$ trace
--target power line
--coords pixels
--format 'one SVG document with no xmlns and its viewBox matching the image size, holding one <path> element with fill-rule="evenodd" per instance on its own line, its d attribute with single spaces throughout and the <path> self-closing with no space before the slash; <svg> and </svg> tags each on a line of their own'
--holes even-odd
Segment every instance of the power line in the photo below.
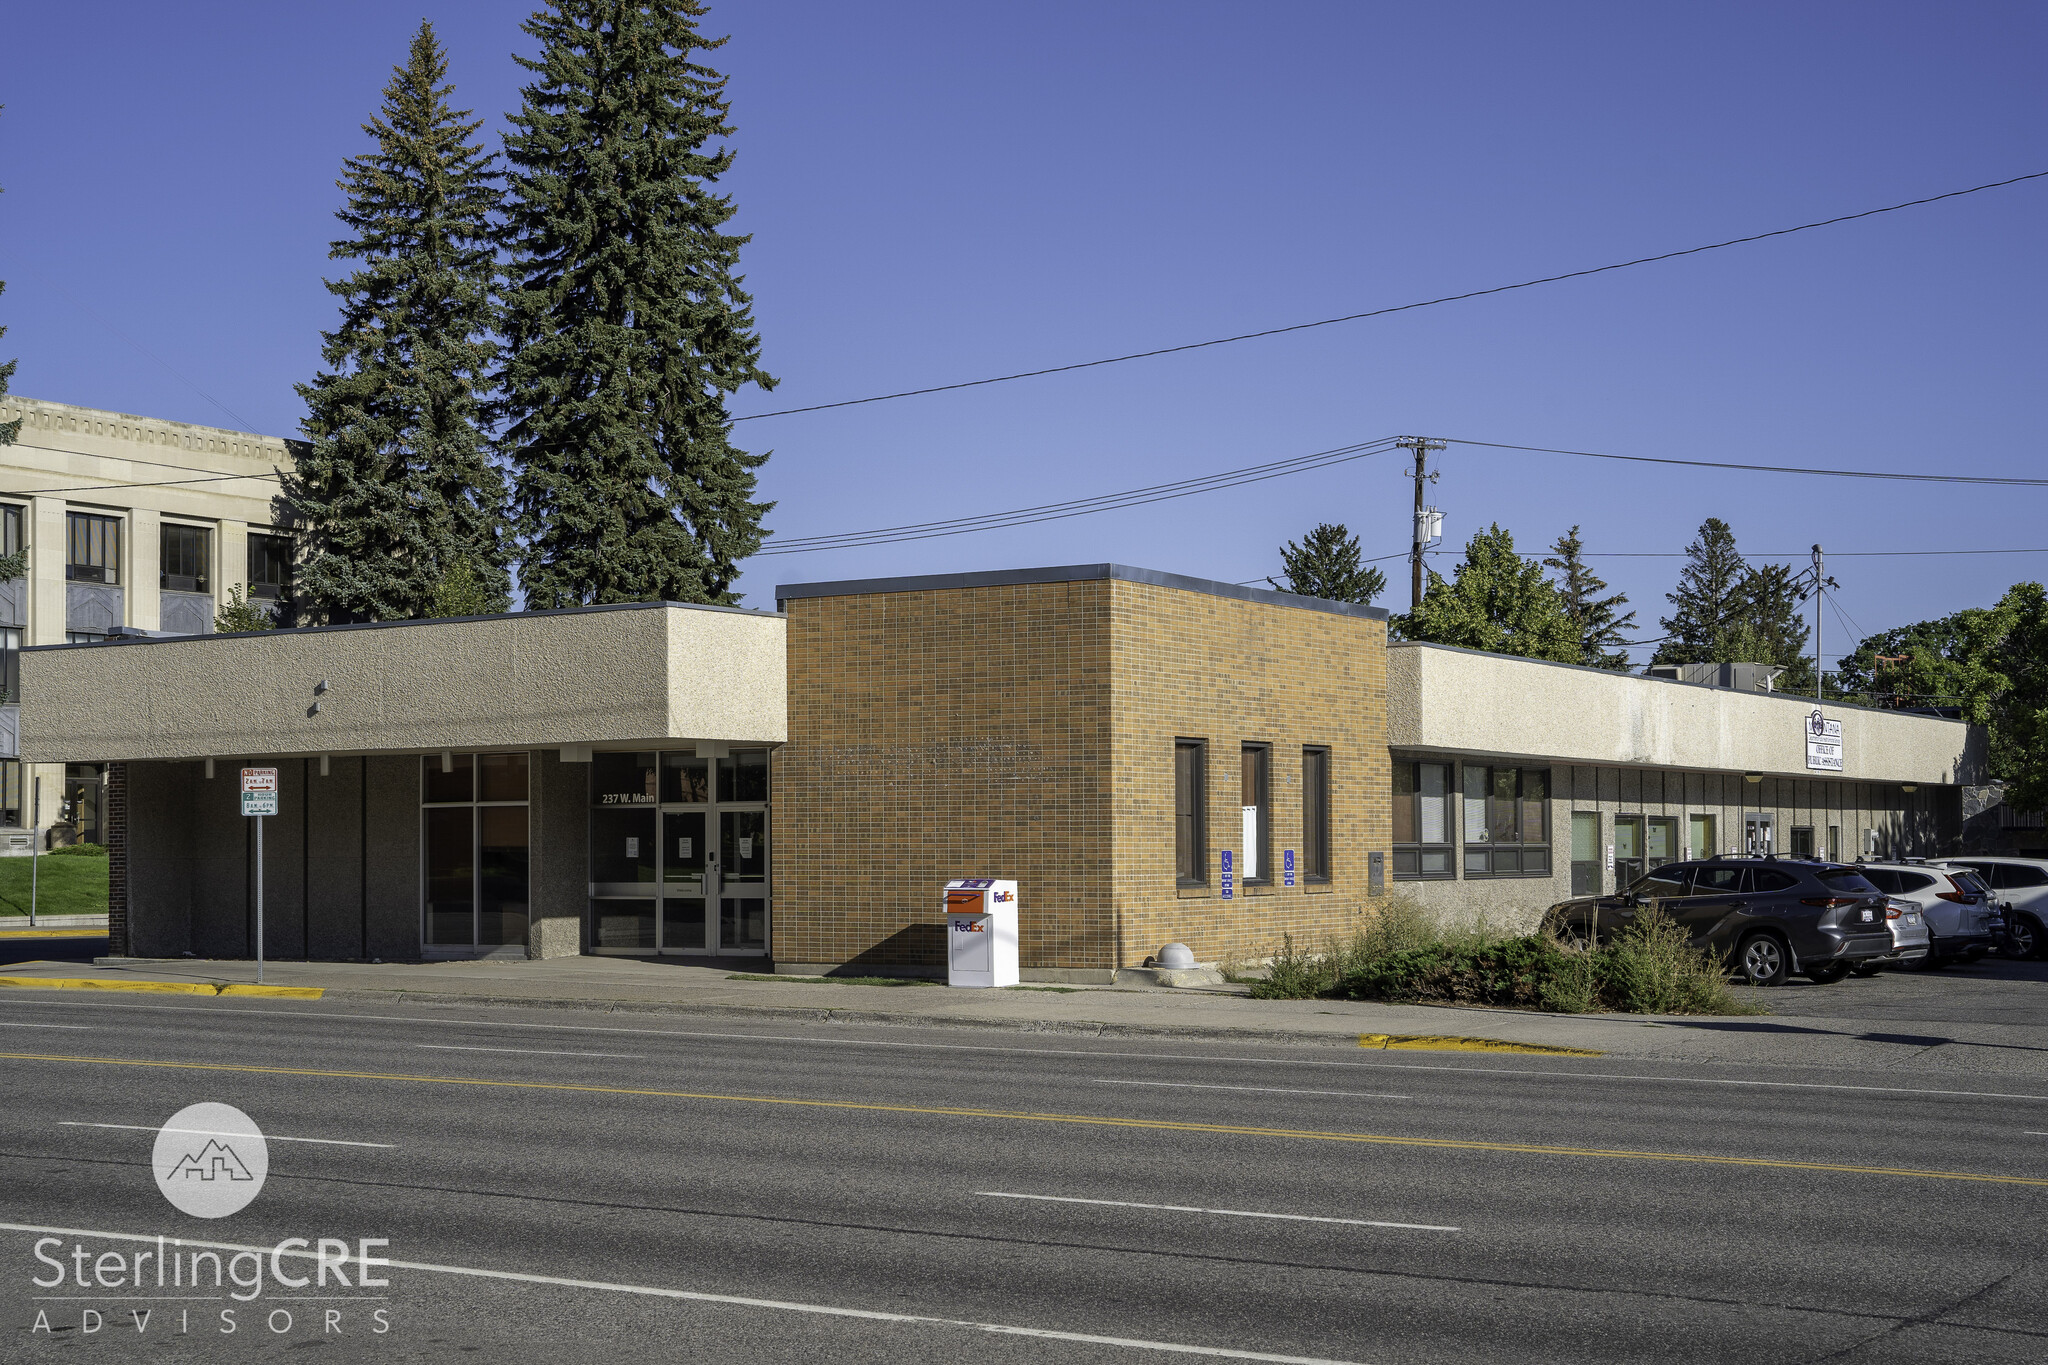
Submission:
<svg viewBox="0 0 2048 1365">
<path fill-rule="evenodd" d="M 1069 364 L 859 398 L 746 415 L 731 419 L 737 422 L 870 404 L 1062 373 L 1190 351 L 1351 322 L 1600 274 L 1765 240 L 1917 207 L 2048 177 L 2047 170 L 1841 216 L 1596 267 L 1314 321 Z"/>
<path fill-rule="evenodd" d="M 1567 449 L 1538 447 L 1454 438 L 1444 438 L 1462 445 L 1537 453 L 1551 453 L 1630 462 L 1749 471 L 1897 481 L 2012 486 L 2048 486 L 2048 478 L 2021 478 L 1936 474 L 1919 474 L 1755 464 L 1616 454 Z"/>
</svg>

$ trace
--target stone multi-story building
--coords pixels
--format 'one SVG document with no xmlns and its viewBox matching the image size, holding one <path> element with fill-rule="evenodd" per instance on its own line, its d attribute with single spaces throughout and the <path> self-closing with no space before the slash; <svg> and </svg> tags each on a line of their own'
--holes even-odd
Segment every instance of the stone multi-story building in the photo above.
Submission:
<svg viewBox="0 0 2048 1365">
<path fill-rule="evenodd" d="M 274 608 L 288 597 L 292 549 L 277 474 L 291 459 L 282 439 L 12 396 L 0 398 L 0 422 L 21 421 L 15 442 L 0 446 L 0 555 L 25 555 L 27 574 L 0 585 L 0 822 L 0 853 L 28 852 L 33 825 L 58 842 L 104 839 L 103 765 L 91 761 L 23 767 L 17 749 L 18 662 L 22 647 L 99 641 L 126 631 L 200 635 L 212 631 L 217 606 L 232 589 Z"/>
</svg>

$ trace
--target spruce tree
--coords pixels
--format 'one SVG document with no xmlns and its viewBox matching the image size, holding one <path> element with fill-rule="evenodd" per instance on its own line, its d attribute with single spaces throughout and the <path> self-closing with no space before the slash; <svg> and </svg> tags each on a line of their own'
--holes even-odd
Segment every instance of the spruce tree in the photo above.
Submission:
<svg viewBox="0 0 2048 1365">
<path fill-rule="evenodd" d="M 27 557 L 24 550 L 12 554 L 0 555 L 0 583 L 22 577 L 27 573 Z M 12 445 L 17 439 L 23 419 L 17 418 L 11 421 L 0 421 L 0 446 Z M 0 400 L 6 400 L 11 379 L 17 367 L 17 360 L 10 359 L 0 363 Z M 4 294 L 6 281 L 0 281 L 0 294 Z M 0 337 L 5 337 L 7 328 L 0 325 Z"/>
<path fill-rule="evenodd" d="M 383 112 L 365 125 L 375 150 L 344 162 L 345 205 L 336 215 L 353 233 L 332 245 L 330 258 L 361 261 L 363 268 L 327 286 L 342 302 L 341 324 L 323 337 L 323 372 L 298 390 L 310 409 L 285 488 L 300 517 L 303 562 L 294 576 L 298 606 L 312 620 L 333 622 L 423 618 L 432 615 L 437 586 L 460 564 L 479 579 L 501 611 L 510 603 L 504 482 L 479 423 L 482 394 L 494 356 L 496 262 L 492 216 L 498 202 L 491 156 L 471 139 L 481 124 L 449 104 L 446 58 L 430 24 L 423 22 L 384 93 Z"/>
<path fill-rule="evenodd" d="M 1360 543 L 1343 524 L 1318 524 L 1300 543 L 1290 542 L 1279 548 L 1287 581 L 1284 591 L 1339 602 L 1369 604 L 1384 590 L 1386 581 L 1382 570 L 1362 563 Z M 1278 589 L 1282 586 L 1270 577 L 1267 582 Z"/>
<path fill-rule="evenodd" d="M 766 458 L 734 447 L 724 398 L 749 382 L 772 389 L 737 264 L 746 237 L 722 231 L 735 212 L 730 198 L 713 192 L 734 154 L 714 140 L 731 136 L 724 76 L 697 59 L 726 42 L 698 32 L 705 7 L 696 0 L 553 0 L 523 25 L 543 45 L 538 59 L 517 59 L 536 76 L 506 138 L 509 191 L 504 242 L 508 258 L 500 449 L 513 467 L 521 584 L 530 608 L 645 600 L 731 603 L 738 562 L 760 547 L 768 504 L 754 501 L 755 472 Z"/>
<path fill-rule="evenodd" d="M 1635 613 L 1616 614 L 1628 601 L 1627 595 L 1618 593 L 1604 598 L 1599 595 L 1609 586 L 1585 563 L 1579 525 L 1575 525 L 1553 545 L 1553 557 L 1544 559 L 1543 566 L 1560 572 L 1558 587 L 1565 613 L 1579 641 L 1582 663 L 1621 672 L 1630 666 L 1624 638 L 1635 626 Z"/>
<path fill-rule="evenodd" d="M 1740 639 L 1725 639 L 1715 657 L 1716 661 L 1756 661 L 1784 669 L 1774 685 L 1777 690 L 1811 694 L 1814 685 L 1813 662 L 1805 647 L 1812 634 L 1801 609 L 1808 596 L 1796 585 L 1794 571 L 1787 565 L 1767 565 L 1750 571 L 1744 580 Z"/>
<path fill-rule="evenodd" d="M 1696 539 L 1685 548 L 1688 558 L 1675 591 L 1665 596 L 1676 610 L 1660 622 L 1666 637 L 1653 657 L 1652 663 L 1727 661 L 1723 650 L 1730 628 L 1743 620 L 1747 607 L 1745 585 L 1749 572 L 1737 549 L 1734 534 L 1726 522 L 1710 517 L 1700 526 Z"/>
<path fill-rule="evenodd" d="M 1559 592 L 1536 562 L 1525 560 L 1516 553 L 1512 536 L 1496 524 L 1474 535 L 1450 581 L 1431 571 L 1420 606 L 1414 613 L 1395 618 L 1394 624 L 1402 639 L 1447 644 L 1484 651 L 1571 663 L 1581 663 L 1580 642 Z"/>
</svg>

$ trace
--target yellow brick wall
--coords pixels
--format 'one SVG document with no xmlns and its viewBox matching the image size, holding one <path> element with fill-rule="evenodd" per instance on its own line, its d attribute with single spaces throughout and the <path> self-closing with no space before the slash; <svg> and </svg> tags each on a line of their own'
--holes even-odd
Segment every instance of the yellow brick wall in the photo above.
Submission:
<svg viewBox="0 0 2048 1365">
<path fill-rule="evenodd" d="M 1102 580 L 803 598 L 788 600 L 788 744 L 778 753 L 774 799 L 777 857 L 772 952 L 777 963 L 942 968 L 944 943 L 938 895 L 946 879 L 964 876 L 1015 877 L 1020 883 L 1020 957 L 1023 968 L 1100 970 L 1139 964 L 1169 940 L 1187 941 L 1202 961 L 1263 955 L 1286 931 L 1313 941 L 1349 925 L 1365 899 L 1367 850 L 1389 846 L 1385 625 L 1377 621 L 1128 581 Z M 1246 740 L 1272 744 L 1272 854 L 1300 845 L 1301 746 L 1331 748 L 1332 884 L 1269 889 L 1224 902 L 1216 896 L 1214 848 L 1234 845 L 1239 824 L 1239 745 Z M 1194 896 L 1177 891 L 1173 855 L 1174 738 L 1206 738 L 1210 747 L 1210 890 Z"/>
<path fill-rule="evenodd" d="M 1121 581 L 1112 584 L 1113 757 L 1116 822 L 1115 908 L 1121 928 L 1122 966 L 1137 965 L 1170 941 L 1186 942 L 1201 962 L 1263 957 L 1288 933 L 1312 945 L 1353 925 L 1366 902 L 1367 853 L 1390 845 L 1390 769 L 1386 731 L 1386 625 L 1381 621 Z M 1217 852 L 1228 847 L 1241 858 L 1241 746 L 1248 741 L 1272 745 L 1270 838 L 1275 886 L 1239 889 L 1232 901 L 1220 898 Z M 1208 746 L 1208 889 L 1198 892 L 1177 890 L 1174 862 L 1173 753 L 1176 738 L 1205 739 Z M 1330 747 L 1331 880 L 1327 885 L 1284 887 L 1278 872 L 1283 849 L 1301 849 L 1302 748 L 1311 744 Z"/>
<path fill-rule="evenodd" d="M 772 952 L 778 963 L 943 967 L 940 891 L 951 878 L 985 876 L 1020 880 L 1022 966 L 1048 968 L 1099 967 L 1115 954 L 1110 910 L 1108 581 L 1076 582 L 795 599 L 788 602 L 788 742 L 778 755 L 773 803 L 778 840 Z"/>
</svg>

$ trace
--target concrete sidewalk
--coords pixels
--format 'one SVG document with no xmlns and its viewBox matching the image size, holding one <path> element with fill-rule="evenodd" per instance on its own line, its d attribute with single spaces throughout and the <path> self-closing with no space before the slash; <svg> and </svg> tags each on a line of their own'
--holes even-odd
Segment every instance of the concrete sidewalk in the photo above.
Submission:
<svg viewBox="0 0 2048 1365">
<path fill-rule="evenodd" d="M 271 985 L 320 988 L 327 1003 L 378 1008 L 496 1005 L 760 1020 L 952 1027 L 1079 1035 L 1360 1048 L 1388 1046 L 1371 1035 L 1474 1040 L 1593 1052 L 1614 1059 L 1816 1067 L 2048 1082 L 2048 1024 L 1823 1015 L 1810 1009 L 1785 1017 L 1563 1016 L 1490 1009 L 1323 1001 L 1261 1001 L 1234 994 L 1126 987 L 963 990 L 936 985 L 884 986 L 729 979 L 728 970 L 632 959 L 571 957 L 536 962 L 519 960 L 377 964 L 267 963 L 264 980 Z M 183 982 L 221 986 L 254 982 L 256 965 L 247 961 L 102 959 L 90 968 L 72 962 L 23 963 L 5 969 L 17 981 L 81 977 L 106 982 Z M 1859 997 L 1843 991 L 1812 1003 L 1853 1010 Z"/>
</svg>

